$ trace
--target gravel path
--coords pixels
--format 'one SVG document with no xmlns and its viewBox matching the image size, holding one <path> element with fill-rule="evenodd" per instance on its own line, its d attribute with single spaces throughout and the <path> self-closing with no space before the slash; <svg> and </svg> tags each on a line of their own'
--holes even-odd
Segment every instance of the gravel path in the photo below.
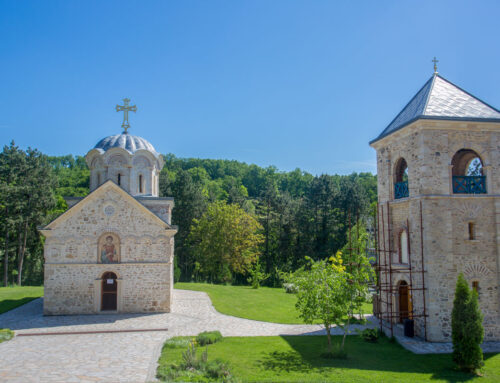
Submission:
<svg viewBox="0 0 500 383">
<path fill-rule="evenodd" d="M 107 315 L 53 316 L 43 317 L 42 312 L 42 299 L 38 299 L 18 308 L 0 315 L 0 328 L 11 328 L 17 335 L 28 334 L 128 330 L 169 329 L 165 331 L 124 333 L 27 336 L 16 336 L 13 340 L 0 344 L 0 382 L 134 382 L 142 382 L 154 380 L 156 364 L 162 344 L 167 338 L 178 335 L 195 335 L 202 331 L 211 330 L 219 330 L 225 336 L 317 335 L 325 333 L 319 325 L 288 325 L 254 321 L 220 314 L 213 307 L 207 293 L 175 289 L 172 314 L 121 314 Z M 334 333 L 341 333 L 340 329 L 334 329 Z"/>
</svg>

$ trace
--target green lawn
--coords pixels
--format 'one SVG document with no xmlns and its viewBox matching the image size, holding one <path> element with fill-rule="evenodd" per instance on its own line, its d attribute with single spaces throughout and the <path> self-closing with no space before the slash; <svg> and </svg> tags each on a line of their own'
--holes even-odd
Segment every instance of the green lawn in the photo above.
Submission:
<svg viewBox="0 0 500 383">
<path fill-rule="evenodd" d="M 22 305 L 32 300 L 43 296 L 43 286 L 14 286 L 12 287 L 0 287 L 0 314 Z"/>
<path fill-rule="evenodd" d="M 325 349 L 326 338 L 322 336 L 285 336 L 281 337 L 225 337 L 221 342 L 208 346 L 208 361 L 218 358 L 229 362 L 232 375 L 243 382 L 390 382 L 454 382 L 477 381 L 483 383 L 500 382 L 500 354 L 485 354 L 484 376 L 479 378 L 455 370 L 449 354 L 427 355 L 417 355 L 406 350 L 396 343 L 391 343 L 388 338 L 381 338 L 378 343 L 368 343 L 355 336 L 349 336 L 346 344 L 348 359 L 324 359 L 320 355 Z M 173 363 L 178 363 L 185 348 L 168 348 L 164 347 L 159 362 L 159 369 Z M 336 336 L 333 342 L 340 342 L 340 337 Z M 201 353 L 206 348 L 200 347 L 197 352 Z"/>
<path fill-rule="evenodd" d="M 175 288 L 178 289 L 201 291 L 208 293 L 216 310 L 224 314 L 244 318 L 269 322 L 289 324 L 298 324 L 303 322 L 295 308 L 296 298 L 296 294 L 288 294 L 281 288 L 276 288 L 262 287 L 258 289 L 253 289 L 248 286 L 233 286 L 217 285 L 202 283 L 182 283 L 180 282 L 175 284 Z M 364 313 L 372 313 L 372 304 L 365 304 L 364 309 Z"/>
</svg>

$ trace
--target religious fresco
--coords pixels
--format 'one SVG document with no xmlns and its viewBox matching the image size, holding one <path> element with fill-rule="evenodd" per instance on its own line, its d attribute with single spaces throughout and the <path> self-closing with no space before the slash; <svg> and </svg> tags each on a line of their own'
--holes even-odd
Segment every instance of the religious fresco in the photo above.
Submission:
<svg viewBox="0 0 500 383">
<path fill-rule="evenodd" d="M 112 263 L 120 263 L 120 242 L 119 238 L 116 234 L 110 233 L 105 233 L 100 237 L 98 245 L 98 262 L 107 264 Z"/>
</svg>

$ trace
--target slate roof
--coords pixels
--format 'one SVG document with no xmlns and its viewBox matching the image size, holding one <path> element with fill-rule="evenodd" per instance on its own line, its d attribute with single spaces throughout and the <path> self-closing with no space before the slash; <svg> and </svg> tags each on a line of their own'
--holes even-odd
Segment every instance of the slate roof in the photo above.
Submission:
<svg viewBox="0 0 500 383">
<path fill-rule="evenodd" d="M 384 130 L 378 137 L 369 143 L 373 143 L 413 122 L 418 119 L 436 119 L 453 120 L 476 121 L 487 121 L 500 122 L 500 111 L 489 105 L 465 91 L 436 73 L 424 84 L 424 85 L 389 125 Z"/>
<path fill-rule="evenodd" d="M 111 148 L 119 147 L 124 149 L 132 154 L 138 150 L 142 149 L 152 152 L 156 156 L 160 155 L 156 151 L 151 143 L 141 137 L 131 135 L 127 133 L 123 133 L 115 135 L 106 137 L 101 140 L 96 144 L 95 149 L 102 149 L 104 152 Z"/>
</svg>

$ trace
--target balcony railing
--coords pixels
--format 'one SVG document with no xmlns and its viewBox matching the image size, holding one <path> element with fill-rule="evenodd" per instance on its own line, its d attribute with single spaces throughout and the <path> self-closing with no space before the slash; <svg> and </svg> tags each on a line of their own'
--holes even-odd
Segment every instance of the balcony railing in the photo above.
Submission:
<svg viewBox="0 0 500 383">
<path fill-rule="evenodd" d="M 486 185 L 486 176 L 452 176 L 453 188 L 453 193 L 458 194 L 487 194 Z"/>
<path fill-rule="evenodd" d="M 404 182 L 399 182 L 395 183 L 394 188 L 394 193 L 395 199 L 399 199 L 409 197 L 408 181 L 402 181 Z"/>
</svg>

